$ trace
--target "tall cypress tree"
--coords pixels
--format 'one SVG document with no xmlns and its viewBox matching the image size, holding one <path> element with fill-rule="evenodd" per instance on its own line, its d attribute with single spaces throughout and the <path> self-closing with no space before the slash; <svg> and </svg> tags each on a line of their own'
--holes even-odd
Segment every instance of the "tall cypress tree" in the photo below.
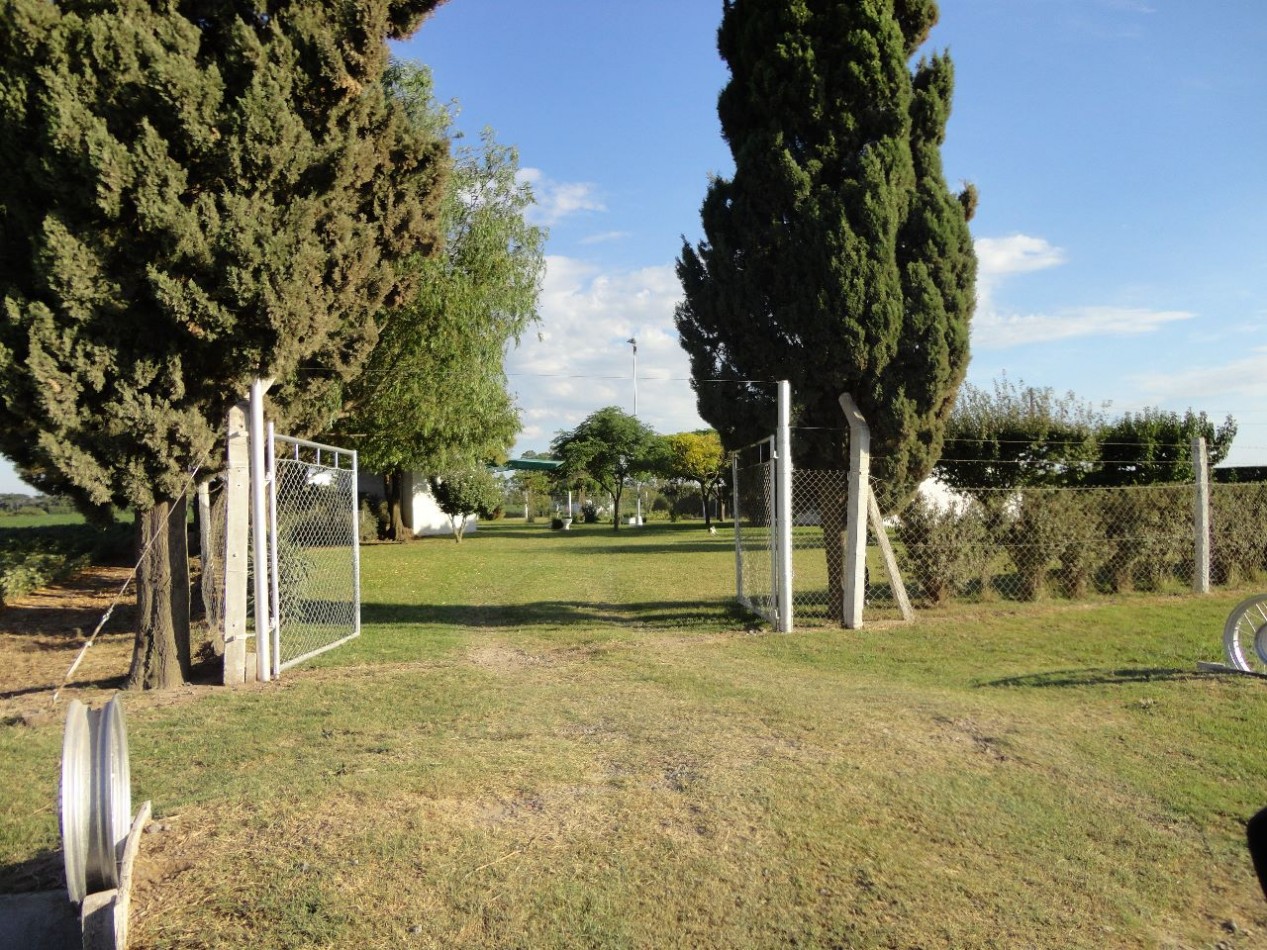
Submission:
<svg viewBox="0 0 1267 950">
<path fill-rule="evenodd" d="M 792 383 L 795 451 L 802 465 L 840 469 L 848 458 L 839 395 L 852 394 L 872 429 L 873 466 L 890 507 L 901 502 L 938 459 L 944 424 L 966 370 L 976 264 L 967 224 L 976 198 L 971 188 L 956 197 L 945 184 L 940 157 L 953 87 L 952 61 L 941 53 L 907 66 L 938 18 L 933 0 L 725 0 L 718 47 L 732 72 L 717 104 L 722 130 L 735 159 L 734 176 L 712 180 L 702 207 L 704 243 L 684 246 L 677 268 L 685 294 L 675 320 L 691 362 L 700 413 L 732 448 L 769 434 L 774 417 L 774 379 Z"/>
<path fill-rule="evenodd" d="M 383 0 L 335 4 L 312 0 L 124 0 L 106 5 L 92 0 L 0 0 L 0 333 L 0 449 L 38 483 L 68 491 L 85 506 L 124 505 L 137 511 L 140 541 L 154 541 L 138 580 L 138 635 L 130 682 L 157 688 L 178 683 L 188 668 L 188 620 L 181 593 L 185 568 L 182 494 L 196 465 L 214 471 L 226 412 L 258 375 L 292 381 L 278 391 L 276 405 L 293 431 L 311 431 L 328 422 L 345 378 L 353 375 L 376 340 L 376 313 L 411 296 L 411 272 L 396 265 L 408 253 L 426 253 L 437 242 L 436 207 L 447 162 L 444 144 L 421 133 L 385 93 L 386 39 L 409 33 L 440 0 Z M 318 365 L 329 372 L 296 374 L 299 365 Z"/>
</svg>

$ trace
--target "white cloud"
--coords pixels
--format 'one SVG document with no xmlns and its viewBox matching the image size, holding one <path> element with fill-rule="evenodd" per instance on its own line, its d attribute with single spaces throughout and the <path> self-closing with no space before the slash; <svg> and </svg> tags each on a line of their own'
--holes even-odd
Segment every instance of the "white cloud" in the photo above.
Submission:
<svg viewBox="0 0 1267 950">
<path fill-rule="evenodd" d="M 526 216 L 531 223 L 544 226 L 552 226 L 567 217 L 586 212 L 603 212 L 607 209 L 598 194 L 598 185 L 588 182 L 559 182 L 549 178 L 538 168 L 522 168 L 518 174 L 518 180 L 531 186 L 535 203 Z"/>
<path fill-rule="evenodd" d="M 1173 404 L 1199 400 L 1206 402 L 1218 401 L 1225 405 L 1260 403 L 1267 395 L 1267 347 L 1259 347 L 1247 355 L 1216 365 L 1195 366 L 1186 370 L 1174 370 L 1163 373 L 1147 373 L 1134 375 L 1131 380 L 1154 401 Z"/>
<path fill-rule="evenodd" d="M 595 410 L 612 404 L 632 413 L 634 397 L 632 337 L 638 340 L 638 416 L 659 433 L 669 433 L 702 427 L 695 410 L 695 398 L 688 381 L 689 363 L 679 344 L 672 316 L 682 293 L 672 264 L 629 271 L 604 271 L 587 262 L 570 257 L 549 256 L 539 309 L 542 321 L 537 334 L 528 333 L 520 347 L 509 355 L 506 366 L 525 424 L 517 449 L 545 449 L 558 430 L 571 428 Z"/>
<path fill-rule="evenodd" d="M 1065 263 L 1066 257 L 1063 249 L 1052 245 L 1046 239 L 1020 234 L 1015 234 L 1004 238 L 977 238 L 974 244 L 978 259 L 979 275 L 987 280 L 995 280 L 1011 274 L 1045 269 Z"/>
<path fill-rule="evenodd" d="M 980 349 L 1000 349 L 1077 338 L 1106 336 L 1119 337 L 1151 333 L 1170 323 L 1190 319 L 1195 315 L 1186 311 L 1110 306 L 1084 306 L 1028 315 L 1003 312 L 995 299 L 996 290 L 1011 276 L 1059 267 L 1067 262 L 1066 251 L 1042 238 L 1021 234 L 1001 238 L 980 238 L 975 241 L 978 263 L 978 298 L 972 333 L 973 345 Z"/>
<path fill-rule="evenodd" d="M 998 349 L 1030 344 L 1045 343 L 1080 337 L 1110 336 L 1115 337 L 1132 336 L 1154 332 L 1166 324 L 1192 318 L 1194 314 L 1184 311 L 1158 311 L 1142 308 L 1094 306 L 1064 310 L 1050 315 L 1004 315 L 988 311 L 979 314 L 973 321 L 973 344 L 983 349 Z"/>
<path fill-rule="evenodd" d="M 580 243 L 583 245 L 594 245 L 604 243 L 608 243 L 622 240 L 630 236 L 630 232 L 626 231 L 608 231 L 587 236 L 581 239 Z"/>
</svg>

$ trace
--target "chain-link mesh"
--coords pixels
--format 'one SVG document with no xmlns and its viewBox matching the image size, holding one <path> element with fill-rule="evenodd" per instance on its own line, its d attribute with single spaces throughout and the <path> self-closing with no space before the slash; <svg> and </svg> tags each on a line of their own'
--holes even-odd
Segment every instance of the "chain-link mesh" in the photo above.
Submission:
<svg viewBox="0 0 1267 950">
<path fill-rule="evenodd" d="M 738 594 L 739 602 L 770 623 L 776 623 L 778 600 L 775 555 L 775 486 L 776 474 L 771 442 L 765 441 L 738 451 L 733 455 L 734 493 Z"/>
<path fill-rule="evenodd" d="M 278 606 L 278 669 L 283 669 L 339 644 L 359 633 L 358 532 L 356 522 L 356 485 L 351 453 L 338 452 L 279 437 L 276 441 L 275 486 L 275 570 Z"/>
<path fill-rule="evenodd" d="M 1191 587 L 1195 545 L 1192 485 L 1169 484 L 1118 488 L 1027 488 L 1016 490 L 978 490 L 935 501 L 917 499 L 890 528 L 903 578 L 913 601 L 933 606 L 955 600 L 1035 600 L 1050 596 L 1081 598 L 1090 594 Z M 868 590 L 868 597 L 881 601 L 887 592 L 879 584 Z"/>
<path fill-rule="evenodd" d="M 792 494 L 792 548 L 794 616 L 798 625 L 838 623 L 842 613 L 841 578 L 844 563 L 843 538 L 848 488 L 847 472 L 820 470 L 796 470 L 793 475 Z"/>
</svg>

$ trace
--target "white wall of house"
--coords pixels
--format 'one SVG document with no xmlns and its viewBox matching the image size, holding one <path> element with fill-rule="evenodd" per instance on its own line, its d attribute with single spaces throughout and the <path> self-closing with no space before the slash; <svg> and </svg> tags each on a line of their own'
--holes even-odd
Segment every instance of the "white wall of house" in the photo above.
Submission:
<svg viewBox="0 0 1267 950">
<path fill-rule="evenodd" d="M 415 537 L 426 536 L 451 535 L 452 527 L 448 516 L 441 511 L 430 491 L 426 476 L 417 472 L 406 472 L 403 479 L 402 518 Z M 378 474 L 359 472 L 358 492 L 373 495 L 379 498 L 384 497 L 383 477 Z M 467 521 L 466 534 L 477 530 L 477 516 L 469 515 Z"/>
</svg>

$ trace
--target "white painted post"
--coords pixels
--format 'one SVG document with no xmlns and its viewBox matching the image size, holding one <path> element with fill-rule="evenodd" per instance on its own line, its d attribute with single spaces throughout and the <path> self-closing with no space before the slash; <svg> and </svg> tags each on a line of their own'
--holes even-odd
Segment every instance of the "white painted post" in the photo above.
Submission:
<svg viewBox="0 0 1267 950">
<path fill-rule="evenodd" d="M 845 560 L 843 579 L 844 613 L 843 621 L 846 629 L 862 628 L 865 594 L 865 569 L 868 507 L 867 500 L 870 492 L 869 473 L 870 435 L 866 422 L 849 394 L 842 394 L 838 399 L 849 424 L 850 466 L 848 485 Z"/>
<path fill-rule="evenodd" d="M 732 513 L 734 528 L 735 561 L 736 577 L 736 594 L 738 602 L 746 606 L 746 601 L 744 593 L 743 562 L 741 542 L 741 530 L 739 496 L 739 478 L 738 453 L 731 453 L 732 482 Z"/>
<path fill-rule="evenodd" d="M 229 409 L 227 423 L 227 446 L 225 575 L 223 685 L 238 685 L 244 683 L 246 660 L 246 615 L 249 533 L 249 446 L 246 405 L 240 402 Z"/>
<path fill-rule="evenodd" d="M 1195 547 L 1195 557 L 1193 581 L 1193 592 L 1206 594 L 1210 593 L 1210 542 L 1211 524 L 1209 471 L 1207 446 L 1204 437 L 1193 438 L 1191 448 L 1195 487 L 1193 506 L 1193 516 Z"/>
<path fill-rule="evenodd" d="M 266 515 L 267 479 L 264 445 L 266 432 L 263 409 L 264 396 L 273 381 L 257 378 L 252 382 L 250 392 L 250 420 L 251 528 L 254 562 L 255 639 L 257 679 L 262 682 L 272 679 L 272 633 L 270 621 L 269 564 L 267 536 L 268 532 Z"/>
<path fill-rule="evenodd" d="M 791 633 L 793 629 L 792 508 L 792 484 L 793 472 L 790 433 L 790 383 L 786 380 L 778 382 L 778 412 L 776 476 L 777 486 L 777 508 L 779 572 L 778 605 L 779 632 Z"/>
<path fill-rule="evenodd" d="M 273 678 L 280 675 L 281 656 L 280 633 L 280 594 L 277 520 L 276 447 L 274 424 L 270 421 L 267 426 L 266 463 L 268 474 L 268 526 L 270 609 L 270 619 L 271 627 L 269 631 Z"/>
<path fill-rule="evenodd" d="M 360 637 L 361 631 L 361 607 L 362 595 L 360 579 L 361 575 L 361 565 L 359 531 L 359 504 L 355 487 L 358 483 L 359 475 L 359 452 L 354 450 L 351 454 L 351 465 L 353 520 L 352 542 L 353 548 L 354 628 L 354 636 Z"/>
</svg>

